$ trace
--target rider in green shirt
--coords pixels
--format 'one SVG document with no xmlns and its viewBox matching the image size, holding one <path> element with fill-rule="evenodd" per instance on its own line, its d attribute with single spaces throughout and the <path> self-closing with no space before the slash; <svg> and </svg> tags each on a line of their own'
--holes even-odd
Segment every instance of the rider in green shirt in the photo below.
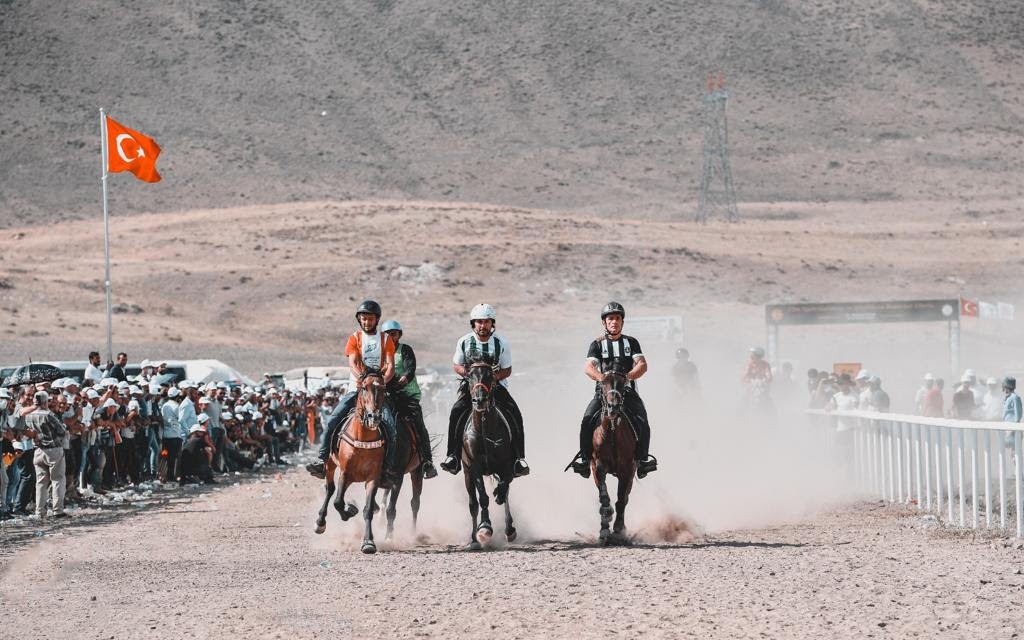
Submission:
<svg viewBox="0 0 1024 640">
<path fill-rule="evenodd" d="M 400 324 L 392 319 L 382 323 L 381 331 L 389 336 L 396 346 L 394 362 L 395 370 L 394 376 L 388 386 L 389 393 L 400 419 L 408 418 L 414 427 L 420 458 L 422 462 L 421 468 L 425 478 L 436 478 L 437 472 L 432 462 L 432 455 L 429 436 L 425 426 L 420 401 L 422 394 L 416 379 L 416 358 L 412 347 L 400 342 L 403 332 Z"/>
</svg>

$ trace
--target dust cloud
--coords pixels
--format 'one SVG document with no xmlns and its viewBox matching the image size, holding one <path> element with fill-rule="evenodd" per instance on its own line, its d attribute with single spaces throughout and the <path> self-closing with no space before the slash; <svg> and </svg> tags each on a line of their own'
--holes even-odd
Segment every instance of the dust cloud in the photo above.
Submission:
<svg viewBox="0 0 1024 640">
<path fill-rule="evenodd" d="M 825 455 L 822 426 L 811 424 L 795 405 L 780 407 L 778 419 L 761 421 L 744 414 L 740 379 L 747 356 L 745 347 L 738 342 L 709 348 L 688 344 L 704 379 L 703 401 L 689 402 L 681 398 L 671 374 L 677 344 L 651 342 L 643 348 L 651 369 L 639 385 L 653 425 L 652 453 L 659 458 L 659 470 L 635 483 L 626 513 L 627 532 L 635 541 L 685 543 L 718 531 L 768 525 L 807 517 L 815 511 L 857 497 L 841 469 Z M 599 528 L 598 493 L 592 481 L 563 470 L 577 450 L 579 421 L 595 387 L 582 373 L 587 344 L 600 333 L 596 330 L 525 335 L 503 330 L 514 350 L 514 374 L 509 387 L 524 413 L 531 475 L 513 482 L 510 497 L 519 543 L 545 541 L 594 542 Z M 420 543 L 463 545 L 470 541 L 471 527 L 463 479 L 442 472 L 438 478 L 425 482 L 417 534 L 412 533 L 407 483 L 400 498 L 394 546 L 402 547 Z M 361 516 L 342 524 L 331 508 L 324 543 L 357 548 L 362 529 Z M 446 408 L 438 414 L 426 403 L 428 428 L 436 439 L 435 459 L 442 460 L 447 420 Z M 504 546 L 504 509 L 490 503 L 495 547 Z M 354 486 L 347 496 L 361 507 L 365 502 L 362 486 Z M 376 538 L 383 540 L 383 518 L 375 528 Z M 615 496 L 615 479 L 610 479 L 609 491 Z M 316 508 L 311 498 L 311 520 Z"/>
</svg>

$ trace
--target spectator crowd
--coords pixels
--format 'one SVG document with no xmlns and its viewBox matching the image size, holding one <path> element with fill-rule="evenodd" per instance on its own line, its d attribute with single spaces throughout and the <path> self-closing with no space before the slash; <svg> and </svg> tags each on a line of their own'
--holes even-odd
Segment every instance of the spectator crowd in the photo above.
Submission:
<svg viewBox="0 0 1024 640">
<path fill-rule="evenodd" d="M 150 481 L 215 483 L 217 475 L 252 469 L 256 465 L 286 465 L 282 455 L 299 450 L 306 439 L 315 439 L 338 398 L 329 387 L 313 392 L 285 390 L 269 385 L 248 387 L 224 382 L 199 383 L 165 374 L 162 363 L 143 362 L 139 376 L 126 376 L 127 355 L 123 353 L 104 371 L 99 368 L 99 353 L 92 352 L 82 380 L 70 378 L 0 389 L 0 428 L 2 432 L 2 462 L 0 466 L 0 517 L 25 516 L 67 518 L 66 502 L 84 503 L 108 492 Z"/>
</svg>

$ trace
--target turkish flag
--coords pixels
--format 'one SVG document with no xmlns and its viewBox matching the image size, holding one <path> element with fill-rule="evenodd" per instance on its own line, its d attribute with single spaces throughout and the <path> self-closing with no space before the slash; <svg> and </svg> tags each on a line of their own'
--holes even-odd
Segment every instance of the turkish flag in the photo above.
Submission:
<svg viewBox="0 0 1024 640">
<path fill-rule="evenodd" d="M 156 168 L 156 161 L 161 149 L 153 139 L 124 126 L 107 116 L 107 141 L 108 172 L 117 172 L 130 171 L 139 179 L 146 182 L 158 182 L 162 179 Z"/>
<path fill-rule="evenodd" d="M 960 315 L 966 317 L 978 317 L 979 313 L 978 303 L 976 301 L 960 298 Z"/>
</svg>

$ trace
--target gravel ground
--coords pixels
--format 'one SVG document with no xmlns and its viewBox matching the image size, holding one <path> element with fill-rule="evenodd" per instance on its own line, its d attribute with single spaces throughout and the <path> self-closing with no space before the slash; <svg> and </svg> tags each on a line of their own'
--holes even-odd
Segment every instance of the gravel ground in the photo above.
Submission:
<svg viewBox="0 0 1024 640">
<path fill-rule="evenodd" d="M 294 468 L 226 481 L 216 487 L 157 490 L 144 504 L 79 511 L 69 524 L 56 526 L 25 521 L 1 529 L 0 596 L 8 613 L 20 612 L 20 638 L 283 637 L 598 637 L 959 637 L 1012 638 L 1024 631 L 1024 554 L 1020 542 L 941 530 L 913 512 L 869 502 L 828 510 L 790 524 L 694 536 L 683 522 L 649 529 L 630 546 L 604 548 L 577 532 L 553 540 L 527 535 L 514 545 L 476 553 L 462 550 L 461 534 L 434 517 L 424 517 L 419 536 L 410 535 L 406 495 L 401 501 L 398 539 L 373 557 L 358 553 L 359 524 L 340 522 L 332 510 L 327 535 L 316 537 L 311 527 L 320 484 Z M 457 483 L 447 476 L 426 485 L 437 496 Z M 642 542 L 645 537 L 675 542 Z M 350 494 L 362 503 L 361 490 Z"/>
</svg>

